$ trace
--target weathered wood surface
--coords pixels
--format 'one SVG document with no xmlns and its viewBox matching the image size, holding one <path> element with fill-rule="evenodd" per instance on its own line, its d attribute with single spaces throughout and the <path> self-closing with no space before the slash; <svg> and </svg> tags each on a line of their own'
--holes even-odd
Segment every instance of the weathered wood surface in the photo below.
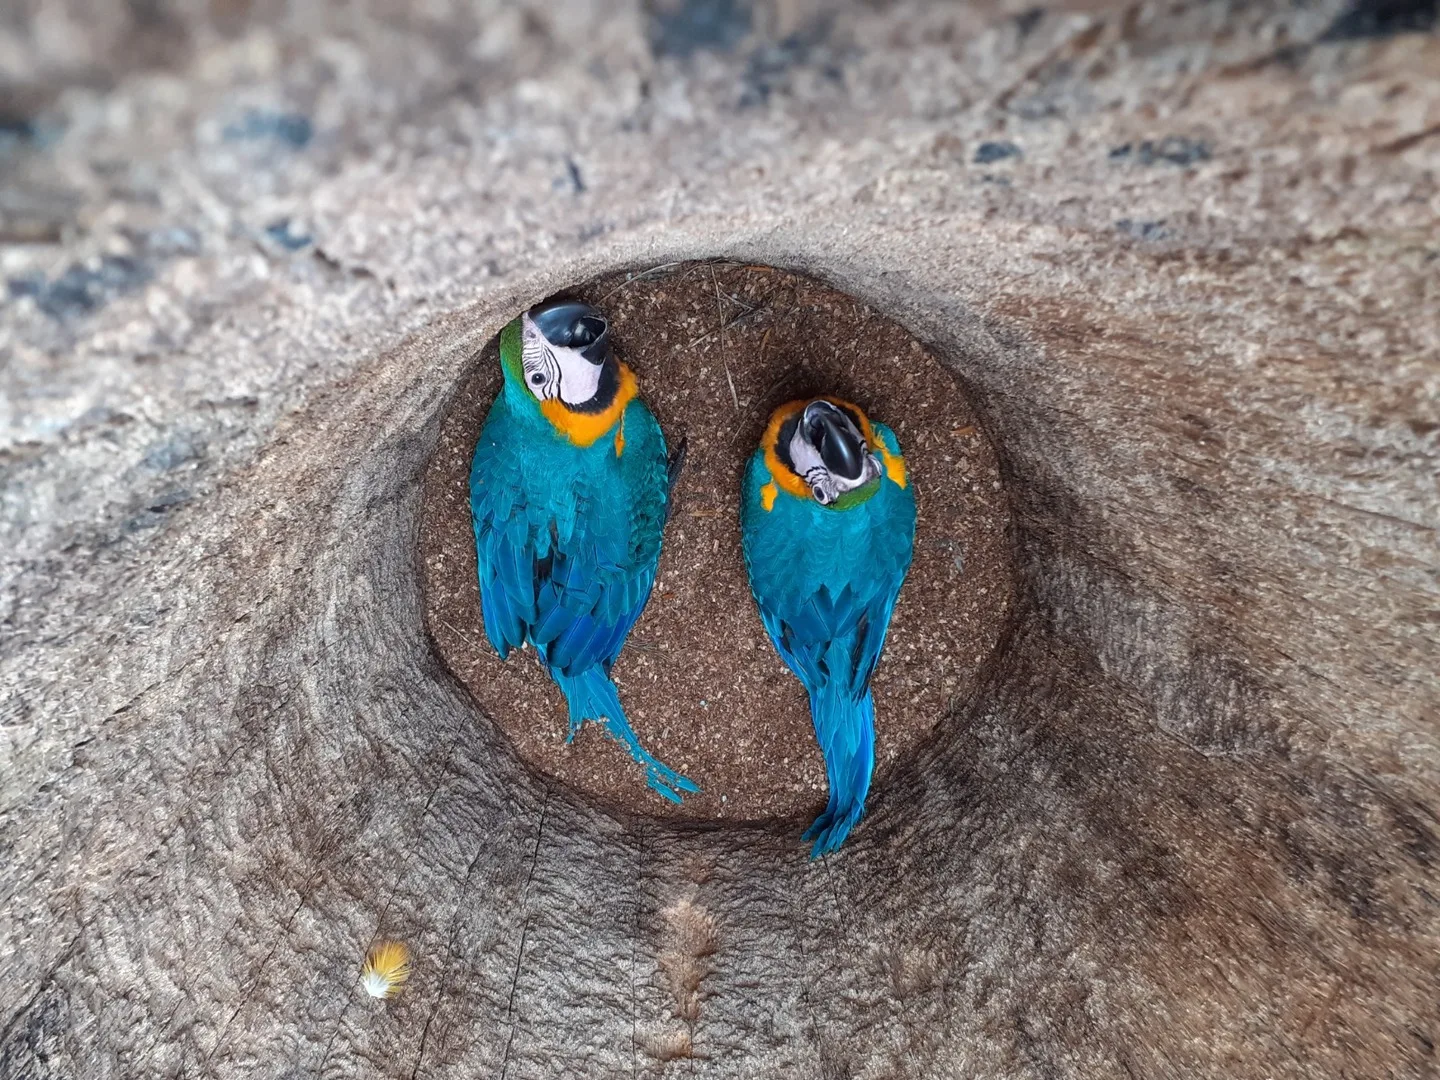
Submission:
<svg viewBox="0 0 1440 1080">
<path fill-rule="evenodd" d="M 1355 20 L 1336 3 L 1074 5 L 1042 13 L 922 5 L 688 5 L 715 13 L 703 50 L 683 19 L 631 6 L 470 10 L 374 3 L 288 13 L 238 2 L 192 16 L 75 1 L 22 7 L 0 26 L 9 104 L 0 167 L 9 298 L 1 311 L 0 956 L 0 1074 L 5 1077 L 352 1076 L 1236 1077 L 1433 1075 L 1440 1036 L 1436 873 L 1440 320 L 1440 46 L 1419 3 L 1383 6 L 1416 19 Z M 716 254 L 814 271 L 894 316 L 945 355 L 982 407 L 1014 500 L 1024 603 L 1004 661 L 928 758 L 885 793 L 842 856 L 812 867 L 791 836 L 618 824 L 531 780 L 437 662 L 421 629 L 414 560 L 417 485 L 445 400 L 481 343 L 517 305 L 604 269 Z M 376 933 L 409 941 L 418 970 L 401 997 L 379 1009 L 358 995 L 357 963 Z M 1021 154 L 975 162 L 984 142 L 1014 144 Z"/>
</svg>

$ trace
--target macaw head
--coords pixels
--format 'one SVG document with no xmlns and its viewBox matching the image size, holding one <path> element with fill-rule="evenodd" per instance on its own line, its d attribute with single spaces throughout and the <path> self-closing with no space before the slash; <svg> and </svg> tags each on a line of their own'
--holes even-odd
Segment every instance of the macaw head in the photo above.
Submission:
<svg viewBox="0 0 1440 1080">
<path fill-rule="evenodd" d="M 575 301 L 557 301 L 542 304 L 522 314 L 502 340 L 502 360 L 511 379 L 517 379 L 539 403 L 554 402 L 576 412 L 597 411 L 606 407 L 614 395 L 618 372 L 610 340 L 608 322 L 594 307 Z M 505 350 L 507 336 L 512 349 Z"/>
<path fill-rule="evenodd" d="M 578 446 L 590 447 L 610 432 L 622 430 L 625 409 L 639 395 L 635 374 L 614 355 L 607 319 L 596 309 L 578 301 L 552 301 L 534 307 L 506 326 L 500 334 L 500 352 L 507 400 L 524 413 L 542 415 L 554 431 Z M 616 434 L 615 454 L 623 453 L 623 435 Z"/>
<path fill-rule="evenodd" d="M 808 401 L 795 415 L 788 434 L 781 427 L 778 449 L 783 462 L 804 482 L 814 500 L 824 506 L 832 506 L 848 494 L 863 488 L 880 477 L 884 467 L 860 429 L 864 419 L 857 412 L 826 399 Z"/>
</svg>

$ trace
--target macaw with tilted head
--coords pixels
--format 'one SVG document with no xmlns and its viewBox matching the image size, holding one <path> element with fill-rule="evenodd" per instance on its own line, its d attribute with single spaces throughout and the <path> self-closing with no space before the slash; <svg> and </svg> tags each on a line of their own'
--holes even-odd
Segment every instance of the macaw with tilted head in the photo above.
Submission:
<svg viewBox="0 0 1440 1080">
<path fill-rule="evenodd" d="M 574 301 L 538 306 L 506 326 L 499 339 L 504 383 L 481 431 L 472 463 L 470 492 L 484 625 L 488 638 L 503 660 L 512 648 L 530 643 L 569 703 L 568 743 L 587 719 L 603 720 L 608 733 L 625 744 L 656 792 L 675 802 L 698 787 L 648 754 L 629 725 L 609 673 L 653 588 L 673 483 L 684 451 L 669 459 L 660 426 L 640 398 L 634 373 L 614 355 L 606 319 L 594 308 Z"/>
<path fill-rule="evenodd" d="M 863 812 L 874 764 L 874 711 L 869 682 L 879 659 L 896 599 L 911 561 L 916 515 L 915 499 L 894 432 L 882 424 L 872 423 L 858 407 L 834 398 L 792 401 L 774 412 L 744 477 L 741 508 L 742 544 L 752 591 L 765 627 L 781 658 L 800 680 L 809 695 L 812 723 L 825 761 L 829 791 L 827 807 L 804 834 L 814 857 L 837 850 Z"/>
</svg>

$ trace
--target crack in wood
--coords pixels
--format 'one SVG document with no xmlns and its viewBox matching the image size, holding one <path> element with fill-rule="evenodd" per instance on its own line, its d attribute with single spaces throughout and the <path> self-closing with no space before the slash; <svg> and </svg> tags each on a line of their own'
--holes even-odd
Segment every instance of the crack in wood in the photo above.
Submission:
<svg viewBox="0 0 1440 1080">
<path fill-rule="evenodd" d="M 637 855 L 635 917 L 634 936 L 631 943 L 630 972 L 631 994 L 631 1069 L 632 1079 L 638 1077 L 638 1015 L 639 1005 L 637 977 L 639 947 L 643 929 L 645 854 L 644 823 L 636 823 Z"/>
<path fill-rule="evenodd" d="M 223 1046 L 229 1030 L 235 1019 L 248 1004 L 261 985 L 265 972 L 281 943 L 289 933 L 295 919 L 313 895 L 314 885 L 321 875 L 323 869 L 317 868 L 308 879 L 297 903 L 274 938 L 264 958 L 260 963 L 250 984 L 242 994 L 241 999 L 220 1030 L 215 1044 L 202 1062 L 200 1068 L 202 1076 L 209 1071 L 210 1063 Z"/>
<path fill-rule="evenodd" d="M 522 967 L 531 919 L 528 909 L 531 886 L 538 863 L 538 857 L 551 795 L 551 788 L 547 783 L 539 817 L 529 872 L 522 892 L 521 903 L 527 912 L 522 928 L 520 941 L 506 1009 L 506 1021 L 510 1025 L 502 1063 L 501 1080 L 508 1074 L 508 1069 L 518 1022 L 515 1018 L 515 1002 L 518 983 Z"/>
<path fill-rule="evenodd" d="M 323 1078 L 325 1068 L 345 1018 L 354 999 L 355 988 L 360 984 L 363 961 L 378 939 L 396 893 L 413 870 L 414 860 L 398 875 L 392 884 L 371 935 L 356 966 L 355 978 L 349 983 L 344 1004 L 337 1016 L 316 1073 L 317 1078 Z M 419 816 L 418 829 L 423 831 L 424 823 L 439 792 L 449 778 L 442 770 L 429 794 Z"/>
<path fill-rule="evenodd" d="M 445 962 L 439 981 L 440 988 L 448 986 L 450 973 L 458 952 L 458 937 L 464 900 L 469 891 L 469 886 L 475 869 L 487 849 L 487 844 L 482 842 L 468 866 L 463 878 L 450 924 Z M 411 1080 L 415 1080 L 423 1060 L 431 1025 L 442 1004 L 442 996 L 437 994 L 434 1004 L 428 1014 L 422 1031 L 416 1060 L 410 1074 Z"/>
<path fill-rule="evenodd" d="M 4 1047 L 16 1025 L 25 1017 L 42 995 L 51 985 L 60 969 L 70 962 L 79 951 L 85 928 L 82 926 L 54 962 L 42 976 L 35 990 L 30 996 L 11 1016 L 0 1030 L 0 1048 Z"/>
</svg>

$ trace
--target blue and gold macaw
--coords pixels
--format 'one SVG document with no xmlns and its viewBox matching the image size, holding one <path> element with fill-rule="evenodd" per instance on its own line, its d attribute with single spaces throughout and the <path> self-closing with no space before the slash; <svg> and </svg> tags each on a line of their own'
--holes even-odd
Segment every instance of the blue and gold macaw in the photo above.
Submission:
<svg viewBox="0 0 1440 1080">
<path fill-rule="evenodd" d="M 888 427 L 871 421 L 853 404 L 829 397 L 789 402 L 774 412 L 744 477 L 741 508 L 742 544 L 752 591 L 765 627 L 781 658 L 800 680 L 809 696 L 813 726 L 825 761 L 829 791 L 827 807 L 804 834 L 814 857 L 837 850 L 863 812 L 874 764 L 874 709 L 869 684 L 882 650 L 893 608 L 911 559 L 917 508 L 896 437 Z"/>
<path fill-rule="evenodd" d="M 655 791 L 672 802 L 699 788 L 645 751 L 629 725 L 609 672 L 652 591 L 678 458 L 669 460 L 661 428 L 639 397 L 635 374 L 614 356 L 606 320 L 594 308 L 574 301 L 538 306 L 506 326 L 499 339 L 504 385 L 481 430 L 472 463 L 470 493 L 484 624 L 488 638 L 503 660 L 513 648 L 530 643 L 569 703 L 568 743 L 587 719 L 602 720 L 610 734 L 626 745 Z"/>
</svg>

